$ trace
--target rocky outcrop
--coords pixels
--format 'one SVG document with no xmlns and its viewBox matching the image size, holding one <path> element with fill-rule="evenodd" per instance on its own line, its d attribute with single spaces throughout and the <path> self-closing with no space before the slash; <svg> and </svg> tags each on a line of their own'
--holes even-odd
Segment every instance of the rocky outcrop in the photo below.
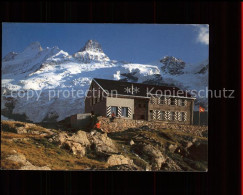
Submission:
<svg viewBox="0 0 243 195">
<path fill-rule="evenodd" d="M 79 60 L 80 61 L 84 63 L 88 63 L 101 61 L 103 62 L 111 60 L 109 58 L 103 51 L 100 44 L 97 41 L 93 40 L 88 40 L 83 48 L 79 51 L 74 54 L 73 55 L 74 58 Z"/>
<path fill-rule="evenodd" d="M 185 68 L 185 62 L 172 56 L 165 56 L 164 58 L 159 61 L 164 65 L 161 68 L 163 72 L 171 74 L 171 75 L 182 74 L 184 73 L 183 69 Z"/>
<path fill-rule="evenodd" d="M 142 143 L 143 144 L 137 144 L 133 145 L 132 150 L 136 153 L 142 158 L 148 162 L 150 162 L 151 166 L 152 166 L 152 170 L 160 170 L 161 168 L 162 163 L 164 163 L 166 159 L 159 149 L 158 149 L 150 144 L 146 144 Z"/>
<path fill-rule="evenodd" d="M 68 140 L 74 142 L 79 143 L 84 146 L 90 146 L 90 141 L 88 139 L 87 133 L 83 131 L 79 131 L 75 134 L 74 134 L 70 137 L 68 137 Z"/>
<path fill-rule="evenodd" d="M 106 133 L 102 133 L 95 131 L 94 131 L 89 134 L 88 133 L 88 137 L 92 145 L 92 149 L 99 155 L 110 155 L 119 153 L 117 148 L 113 142 L 107 135 Z"/>
<path fill-rule="evenodd" d="M 88 40 L 85 45 L 80 51 L 81 52 L 86 51 L 101 52 L 103 53 L 102 47 L 101 46 L 97 41 L 93 40 Z"/>
<path fill-rule="evenodd" d="M 161 169 L 161 170 L 168 171 L 183 171 L 183 169 L 179 166 L 177 165 L 175 161 L 174 162 L 171 158 L 167 158 L 165 162 L 162 164 Z"/>
<path fill-rule="evenodd" d="M 63 143 L 62 146 L 64 148 L 71 151 L 73 154 L 78 156 L 81 157 L 85 156 L 86 152 L 86 148 L 82 145 L 80 143 L 69 141 L 67 141 Z"/>
<path fill-rule="evenodd" d="M 16 152 L 16 153 L 11 155 L 7 157 L 7 159 L 18 163 L 20 163 L 24 166 L 21 166 L 20 170 L 52 170 L 47 166 L 41 166 L 43 167 L 36 166 L 32 164 L 28 161 L 27 161 L 26 157 L 22 154 L 20 154 Z"/>
<path fill-rule="evenodd" d="M 91 144 L 88 139 L 87 134 L 86 132 L 82 131 L 78 131 L 77 133 L 70 135 L 69 135 L 65 132 L 61 132 L 50 138 L 49 139 L 50 142 L 54 142 L 57 143 L 62 147 L 72 152 L 73 154 L 78 156 L 81 157 L 85 156 L 86 152 L 86 147 L 90 146 Z"/>
<path fill-rule="evenodd" d="M 106 133 L 102 133 L 95 131 L 93 131 L 89 133 L 87 133 L 83 131 L 78 131 L 78 132 L 71 135 L 69 135 L 65 132 L 61 132 L 57 134 L 51 138 L 49 138 L 49 141 L 52 142 L 59 144 L 62 147 L 68 150 L 69 150 L 75 155 L 82 157 L 86 154 L 87 150 L 93 150 L 91 151 L 98 155 L 103 155 L 107 156 L 118 153 L 118 150 L 112 140 L 108 137 Z"/>
</svg>

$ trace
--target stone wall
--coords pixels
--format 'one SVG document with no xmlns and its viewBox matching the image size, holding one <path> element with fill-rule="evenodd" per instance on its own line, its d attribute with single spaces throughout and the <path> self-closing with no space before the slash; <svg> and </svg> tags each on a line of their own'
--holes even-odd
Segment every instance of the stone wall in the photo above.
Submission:
<svg viewBox="0 0 243 195">
<path fill-rule="evenodd" d="M 108 132 L 113 132 L 122 131 L 126 130 L 130 128 L 135 128 L 148 127 L 151 129 L 167 129 L 180 130 L 183 132 L 188 133 L 192 133 L 196 135 L 200 136 L 203 134 L 201 133 L 205 131 L 209 128 L 206 126 L 187 125 L 185 124 L 176 124 L 168 123 L 160 121 L 153 121 L 153 122 L 142 120 L 133 120 L 117 118 L 112 122 L 111 123 L 110 118 L 102 117 L 98 117 L 98 118 L 101 122 L 101 127 L 103 131 Z"/>
</svg>

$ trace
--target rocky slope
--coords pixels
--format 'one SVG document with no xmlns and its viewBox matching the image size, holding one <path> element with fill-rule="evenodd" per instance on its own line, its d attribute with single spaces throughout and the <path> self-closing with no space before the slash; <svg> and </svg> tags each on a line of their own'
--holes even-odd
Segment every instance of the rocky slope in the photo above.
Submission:
<svg viewBox="0 0 243 195">
<path fill-rule="evenodd" d="M 207 137 L 201 137 L 179 131 L 162 129 L 161 130 L 145 129 L 128 129 L 127 131 L 111 133 L 106 133 L 93 130 L 90 132 L 80 130 L 74 133 L 67 129 L 63 131 L 52 129 L 47 129 L 34 124 L 12 121 L 2 121 L 1 142 L 1 169 L 41 170 L 130 170 L 137 171 L 141 170 L 152 171 L 207 171 Z"/>
<path fill-rule="evenodd" d="M 97 41 L 89 40 L 79 51 L 71 55 L 57 47 L 48 48 L 42 48 L 40 43 L 36 42 L 29 45 L 23 52 L 19 53 L 11 52 L 2 59 L 2 82 L 1 111 L 2 115 L 8 118 L 17 120 L 37 122 L 50 121 L 59 121 L 73 114 L 84 112 L 84 103 L 85 93 L 94 77 L 99 78 L 149 83 L 163 85 L 176 86 L 185 90 L 189 90 L 196 89 L 196 90 L 205 89 L 208 84 L 208 61 L 197 64 L 188 64 L 179 59 L 171 56 L 167 56 L 155 63 L 149 64 L 138 64 L 111 60 L 104 52 L 101 46 Z M 200 104 L 207 108 L 207 98 L 197 99 L 196 105 Z M 81 96 L 76 94 L 81 90 Z"/>
</svg>

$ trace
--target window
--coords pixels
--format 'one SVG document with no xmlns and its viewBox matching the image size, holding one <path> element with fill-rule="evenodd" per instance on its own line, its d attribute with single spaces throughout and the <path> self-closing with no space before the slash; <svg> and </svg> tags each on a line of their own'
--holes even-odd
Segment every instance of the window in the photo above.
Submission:
<svg viewBox="0 0 243 195">
<path fill-rule="evenodd" d="M 153 120 L 153 110 L 150 110 L 149 115 L 150 120 Z"/>
<path fill-rule="evenodd" d="M 139 106 L 140 109 L 142 107 L 140 103 Z"/>
<path fill-rule="evenodd" d="M 175 104 L 176 100 L 175 98 L 171 98 L 171 105 L 177 105 Z"/>
<path fill-rule="evenodd" d="M 171 120 L 174 121 L 175 121 L 176 117 L 176 113 L 175 112 L 171 112 Z"/>
<path fill-rule="evenodd" d="M 121 110 L 121 116 L 124 117 L 128 117 L 128 107 L 122 107 Z"/>
<path fill-rule="evenodd" d="M 181 100 L 181 106 L 186 106 L 187 104 L 187 100 Z"/>
<path fill-rule="evenodd" d="M 187 121 L 187 112 L 182 112 L 182 117 L 183 121 Z"/>
<path fill-rule="evenodd" d="M 158 97 L 160 98 L 160 104 L 165 104 L 165 96 Z"/>
<path fill-rule="evenodd" d="M 117 115 L 118 117 L 118 107 L 112 106 L 111 107 L 111 114 L 114 113 L 116 117 Z"/>
<path fill-rule="evenodd" d="M 160 111 L 160 119 L 158 120 L 165 120 L 165 111 Z"/>
</svg>

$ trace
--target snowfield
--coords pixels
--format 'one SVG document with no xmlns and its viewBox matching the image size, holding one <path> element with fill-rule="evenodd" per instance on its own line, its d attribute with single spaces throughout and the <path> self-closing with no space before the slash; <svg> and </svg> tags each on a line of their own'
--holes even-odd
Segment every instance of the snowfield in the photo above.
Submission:
<svg viewBox="0 0 243 195">
<path fill-rule="evenodd" d="M 143 82 L 157 78 L 159 74 L 165 83 L 175 85 L 185 90 L 190 90 L 194 89 L 198 90 L 205 89 L 208 85 L 208 70 L 204 67 L 208 65 L 208 61 L 193 65 L 186 64 L 182 70 L 184 74 L 171 74 L 161 69 L 164 64 L 160 63 L 151 65 L 127 63 L 110 60 L 108 56 L 103 52 L 100 45 L 96 42 L 92 41 L 88 41 L 83 49 L 72 55 L 56 47 L 42 49 L 39 43 L 33 43 L 29 46 L 20 54 L 12 52 L 5 56 L 2 60 L 2 114 L 7 113 L 5 109 L 9 109 L 9 100 L 15 105 L 11 108 L 12 114 L 22 114 L 26 116 L 28 120 L 35 122 L 47 121 L 51 119 L 59 121 L 64 119 L 69 116 L 78 113 L 84 112 L 84 105 L 85 91 L 89 89 L 89 86 L 93 78 L 99 78 L 119 80 L 124 79 L 135 82 L 131 78 L 135 79 L 136 82 Z M 207 98 L 202 98 L 197 100 L 207 108 Z M 169 71 L 173 70 L 173 63 L 170 61 Z M 83 94 L 78 96 L 76 91 L 83 92 Z M 199 73 L 201 69 L 206 69 L 203 73 Z M 178 64 L 175 66 L 178 68 Z"/>
</svg>

